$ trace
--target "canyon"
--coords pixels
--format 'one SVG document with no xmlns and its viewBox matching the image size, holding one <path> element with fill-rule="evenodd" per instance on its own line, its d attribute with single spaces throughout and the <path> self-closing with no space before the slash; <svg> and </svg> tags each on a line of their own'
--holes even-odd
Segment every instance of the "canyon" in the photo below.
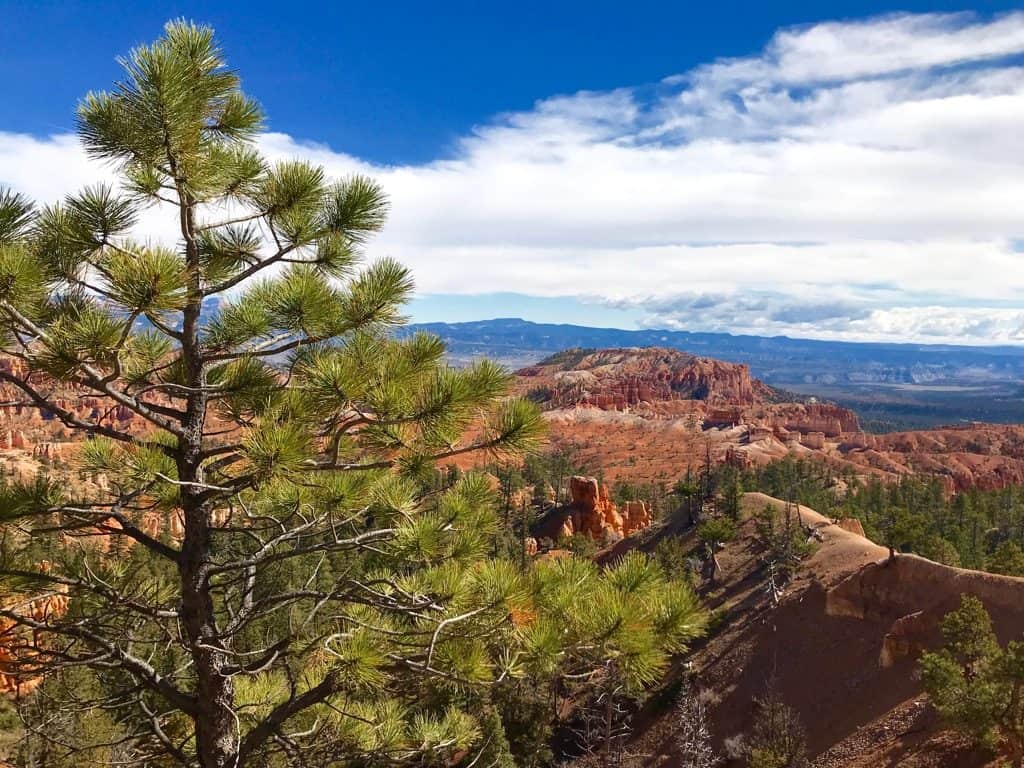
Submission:
<svg viewBox="0 0 1024 768">
<path fill-rule="evenodd" d="M 516 390 L 541 405 L 549 427 L 549 437 L 554 448 L 570 451 L 588 471 L 601 473 L 607 481 L 669 482 L 708 463 L 728 462 L 741 467 L 763 464 L 789 456 L 816 459 L 840 472 L 891 481 L 912 473 L 938 476 L 949 493 L 974 487 L 992 489 L 1024 483 L 1024 425 L 965 424 L 886 434 L 866 433 L 856 413 L 842 406 L 772 387 L 753 377 L 748 366 L 657 347 L 564 351 L 516 372 Z"/>
<path fill-rule="evenodd" d="M 593 350 L 565 350 L 515 372 L 514 391 L 539 403 L 547 422 L 551 448 L 571 451 L 590 474 L 600 473 L 606 483 L 672 481 L 711 462 L 727 462 L 743 467 L 763 464 L 789 456 L 818 459 L 838 472 L 890 480 L 914 473 L 938 476 L 950 492 L 972 488 L 994 489 L 1024 483 L 1024 424 L 964 424 L 884 434 L 865 432 L 856 413 L 845 407 L 771 386 L 753 376 L 748 365 L 693 355 L 675 349 L 654 347 Z M 39 409 L 11 384 L 0 385 L 0 474 L 16 478 L 32 477 L 42 471 L 59 477 L 70 473 L 82 436 L 57 415 Z M 56 405 L 68 416 L 142 435 L 150 426 L 134 412 L 72 386 L 57 391 Z M 0 370 L 21 375 L 20 360 L 0 358 Z M 102 486 L 107 480 L 97 476 L 79 481 Z"/>
<path fill-rule="evenodd" d="M 548 424 L 550 447 L 571 450 L 589 473 L 568 478 L 569 501 L 548 511 L 525 540 L 526 554 L 552 558 L 566 554 L 547 545 L 581 534 L 603 547 L 597 558 L 613 557 L 635 546 L 652 551 L 665 537 L 680 536 L 685 547 L 696 547 L 697 531 L 671 518 L 652 526 L 652 508 L 644 501 L 613 502 L 609 489 L 616 480 L 672 482 L 710 462 L 752 467 L 789 456 L 813 459 L 842 472 L 890 481 L 914 472 L 940 476 L 948 491 L 1024 484 L 1024 425 L 966 425 L 883 434 L 866 432 L 857 413 L 838 404 L 776 388 L 754 377 L 749 366 L 664 348 L 615 348 L 591 351 L 567 350 L 516 372 L 513 391 L 538 403 Z M 1001 638 L 1020 634 L 1019 600 L 1024 580 L 952 569 L 906 554 L 887 567 L 885 550 L 866 540 L 858 520 L 833 521 L 799 507 L 800 520 L 816 538 L 815 551 L 773 604 L 768 598 L 754 545 L 757 513 L 780 502 L 757 493 L 743 496 L 738 537 L 719 553 L 721 573 L 702 595 L 709 607 L 730 620 L 688 659 L 689 668 L 716 697 L 708 711 L 716 747 L 750 728 L 753 699 L 761 694 L 768 674 L 778 674 L 782 693 L 808 725 L 810 751 L 821 768 L 979 766 L 969 749 L 943 731 L 929 712 L 914 670 L 919 651 L 936 646 L 936 624 L 963 591 L 980 596 L 993 613 Z M 143 435 L 148 428 L 136 415 L 69 385 L 56 393 L 63 417 L 34 408 L 13 386 L 0 387 L 0 470 L 8 476 L 27 478 L 42 471 L 85 488 L 106 486 L 107 477 L 81 477 L 74 465 L 83 438 L 64 423 L 69 419 L 87 420 Z M 32 667 L 38 651 L 31 638 L 0 622 L 0 692 L 15 696 L 29 692 L 40 682 Z M 671 715 L 638 725 L 637 746 L 653 757 L 650 765 L 678 765 Z M 41 616 L 69 610 L 66 598 L 59 592 L 35 598 L 31 608 Z M 179 517 L 144 519 L 145 531 L 181 534 Z M 106 548 L 105 538 L 86 533 L 97 546 Z M 810 671 L 817 684 L 805 684 Z"/>
</svg>

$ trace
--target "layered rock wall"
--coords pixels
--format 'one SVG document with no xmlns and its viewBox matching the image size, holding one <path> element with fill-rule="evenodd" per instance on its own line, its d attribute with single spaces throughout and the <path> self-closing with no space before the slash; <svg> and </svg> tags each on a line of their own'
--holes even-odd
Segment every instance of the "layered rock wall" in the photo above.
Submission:
<svg viewBox="0 0 1024 768">
<path fill-rule="evenodd" d="M 545 404 L 550 408 L 561 408 L 581 405 L 610 410 L 621 410 L 643 404 L 689 400 L 705 402 L 753 405 L 764 402 L 771 397 L 773 390 L 751 376 L 748 366 L 700 357 L 669 349 L 652 348 L 648 349 L 614 349 L 598 351 L 567 363 L 542 364 L 520 370 L 519 374 L 535 388 L 546 388 L 551 394 Z"/>
</svg>

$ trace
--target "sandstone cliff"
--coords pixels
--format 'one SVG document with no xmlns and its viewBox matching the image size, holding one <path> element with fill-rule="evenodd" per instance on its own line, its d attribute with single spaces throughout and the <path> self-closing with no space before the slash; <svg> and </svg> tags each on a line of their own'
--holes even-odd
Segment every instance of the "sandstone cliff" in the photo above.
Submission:
<svg viewBox="0 0 1024 768">
<path fill-rule="evenodd" d="M 1024 426 L 975 425 L 881 435 L 865 434 L 853 410 L 813 399 L 787 402 L 787 395 L 751 377 L 747 366 L 698 357 L 669 349 L 610 349 L 597 351 L 569 350 L 517 373 L 517 390 L 540 402 L 545 411 L 554 445 L 573 449 L 588 465 L 602 470 L 608 480 L 652 481 L 677 477 L 709 460 L 747 466 L 768 463 L 790 454 L 822 460 L 838 470 L 850 470 L 861 476 L 893 480 L 908 474 L 929 474 L 940 478 L 949 493 L 977 486 L 989 489 L 1024 483 Z"/>
<path fill-rule="evenodd" d="M 748 366 L 690 355 L 673 349 L 650 348 L 646 349 L 610 349 L 587 353 L 563 353 L 539 364 L 519 371 L 519 376 L 527 382 L 526 388 L 547 390 L 546 407 L 557 408 L 580 405 L 612 410 L 621 410 L 638 405 L 690 400 L 706 402 L 752 405 L 770 401 L 776 395 L 776 391 L 751 376 Z"/>
</svg>

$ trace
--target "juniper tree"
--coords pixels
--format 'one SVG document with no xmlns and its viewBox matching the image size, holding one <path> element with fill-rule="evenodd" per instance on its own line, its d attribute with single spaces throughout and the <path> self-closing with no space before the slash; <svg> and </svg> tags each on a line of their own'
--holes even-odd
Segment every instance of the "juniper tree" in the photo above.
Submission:
<svg viewBox="0 0 1024 768">
<path fill-rule="evenodd" d="M 516 452 L 533 447 L 541 424 L 533 405 L 506 397 L 508 375 L 487 361 L 459 371 L 446 367 L 438 338 L 393 334 L 413 281 L 394 260 L 361 261 L 366 241 L 383 225 L 389 204 L 379 185 L 359 175 L 331 183 L 320 167 L 297 159 L 270 163 L 257 150 L 262 113 L 224 63 L 210 29 L 175 21 L 154 44 L 135 49 L 123 62 L 126 77 L 112 91 L 88 94 L 78 109 L 79 136 L 86 152 L 117 170 L 117 185 L 96 185 L 41 209 L 11 191 L 0 193 L 0 350 L 13 362 L 0 368 L 12 404 L 33 408 L 84 438 L 77 462 L 82 477 L 106 477 L 106 482 L 32 480 L 8 485 L 0 494 L 2 619 L 11 652 L 4 671 L 45 679 L 25 713 L 32 739 L 50 739 L 55 754 L 139 765 L 240 766 L 470 763 L 499 743 L 489 690 L 499 681 L 584 676 L 613 657 L 632 690 L 657 680 L 674 653 L 700 631 L 702 616 L 690 590 L 670 585 L 654 563 L 611 572 L 571 560 L 528 569 L 487 557 L 496 529 L 494 493 L 485 479 L 472 473 L 437 484 L 437 464 L 471 451 Z M 145 208 L 175 228 L 169 241 L 137 239 L 139 216 Z M 90 711 L 103 718 L 102 738 L 66 724 Z M 67 613 L 33 610 L 55 593 L 68 597 Z M 82 396 L 101 404 L 91 411 L 68 405 Z"/>
</svg>

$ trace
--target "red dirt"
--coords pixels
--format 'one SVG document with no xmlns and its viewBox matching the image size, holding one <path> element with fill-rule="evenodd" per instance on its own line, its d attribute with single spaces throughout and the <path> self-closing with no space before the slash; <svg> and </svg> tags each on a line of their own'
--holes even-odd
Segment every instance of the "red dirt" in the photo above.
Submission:
<svg viewBox="0 0 1024 768">
<path fill-rule="evenodd" d="M 729 616 L 722 630 L 694 653 L 691 663 L 700 687 L 715 692 L 710 714 L 717 742 L 749 730 L 753 715 L 753 699 L 762 694 L 767 680 L 773 676 L 782 699 L 798 712 L 808 732 L 808 747 L 818 768 L 884 768 L 897 766 L 979 768 L 988 764 L 988 757 L 970 749 L 957 735 L 942 731 L 924 700 L 916 672 L 916 659 L 921 649 L 935 646 L 939 618 L 957 605 L 963 593 L 977 594 L 989 610 L 1002 641 L 1019 636 L 1024 629 L 1024 580 L 946 567 L 914 556 L 902 555 L 887 563 L 887 550 L 801 506 L 802 523 L 816 530 L 823 540 L 786 587 L 778 605 L 773 608 L 753 541 L 754 525 L 749 519 L 741 525 L 740 535 L 719 554 L 723 572 L 717 585 L 704 596 L 709 606 Z M 652 756 L 646 765 L 675 765 L 670 718 L 654 721 L 638 742 Z M 743 512 L 748 518 L 769 505 L 778 510 L 786 505 L 762 494 L 745 494 Z"/>
</svg>

